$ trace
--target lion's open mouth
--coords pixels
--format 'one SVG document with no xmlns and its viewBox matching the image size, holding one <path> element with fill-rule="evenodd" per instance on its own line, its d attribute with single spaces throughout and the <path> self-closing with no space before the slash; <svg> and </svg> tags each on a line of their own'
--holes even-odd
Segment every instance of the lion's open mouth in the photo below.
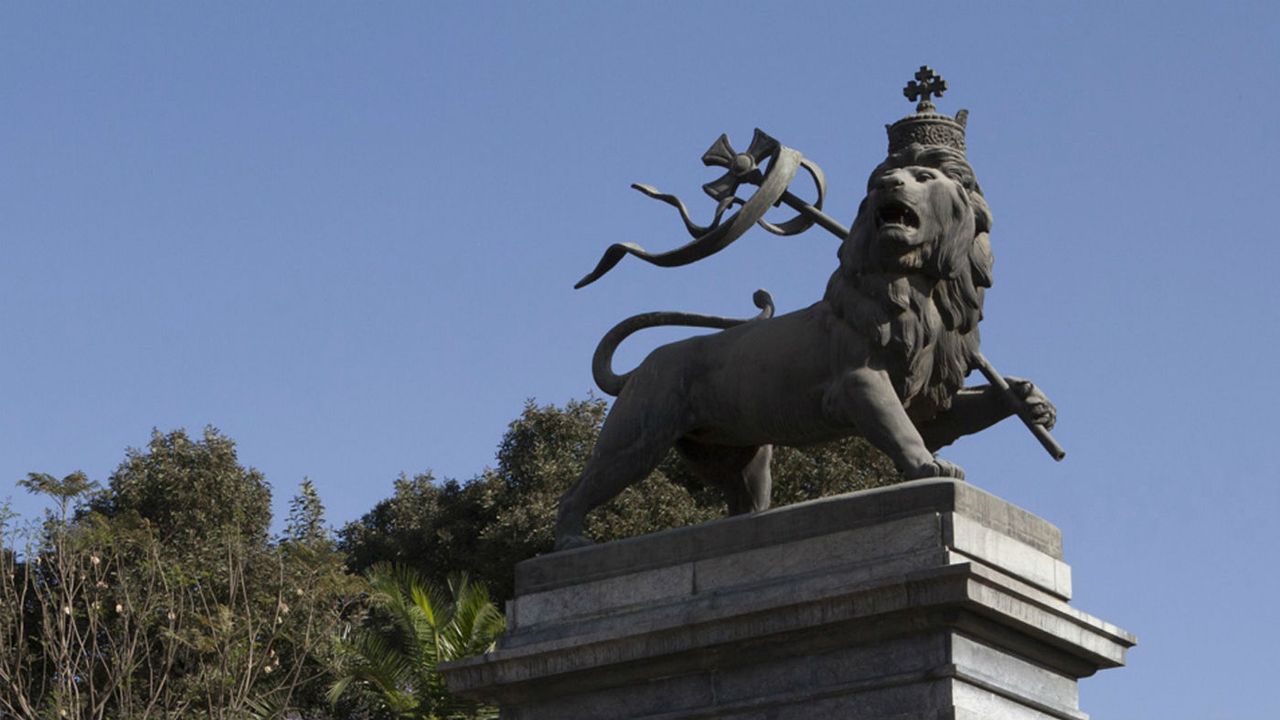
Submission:
<svg viewBox="0 0 1280 720">
<path fill-rule="evenodd" d="M 876 215 L 877 227 L 881 227 L 895 225 L 907 228 L 918 229 L 920 220 L 915 211 L 905 204 L 896 200 L 889 200 L 879 207 Z"/>
</svg>

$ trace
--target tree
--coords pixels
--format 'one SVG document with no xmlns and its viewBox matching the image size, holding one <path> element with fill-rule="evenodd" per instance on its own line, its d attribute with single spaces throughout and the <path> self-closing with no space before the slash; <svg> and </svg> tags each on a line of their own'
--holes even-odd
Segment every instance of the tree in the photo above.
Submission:
<svg viewBox="0 0 1280 720">
<path fill-rule="evenodd" d="M 242 541 L 252 546 L 266 545 L 271 517 L 271 491 L 266 479 L 258 470 L 241 466 L 236 455 L 235 443 L 211 426 L 205 428 L 201 440 L 193 441 L 182 428 L 163 434 L 154 429 L 146 450 L 129 448 L 126 458 L 109 479 L 109 491 L 92 502 L 92 509 L 110 518 L 133 514 L 147 522 L 179 557 L 217 564 L 220 553 L 217 548 L 225 540 Z"/>
<path fill-rule="evenodd" d="M 396 481 L 394 496 L 377 504 L 367 515 L 343 528 L 340 541 L 353 569 L 361 570 L 385 559 L 409 564 L 437 583 L 450 573 L 468 569 L 502 601 L 513 596 L 513 567 L 517 562 L 551 550 L 558 497 L 578 478 L 592 449 L 607 410 L 606 402 L 594 398 L 558 406 L 527 403 L 520 417 L 510 424 L 497 451 L 497 465 L 464 484 L 451 480 L 441 484 L 429 473 Z M 724 498 L 692 476 L 674 451 L 644 482 L 630 488 L 588 518 L 587 534 L 600 542 L 706 521 L 725 514 Z M 890 461 L 862 439 L 853 439 L 805 448 L 776 448 L 774 466 L 776 505 L 895 482 L 900 478 Z"/>
<path fill-rule="evenodd" d="M 496 468 L 485 471 L 464 485 L 453 480 L 438 484 L 430 473 L 397 480 L 393 497 L 378 503 L 369 513 L 340 531 L 341 543 L 354 570 L 362 570 L 383 559 L 409 564 L 433 582 L 443 583 L 451 573 L 469 571 L 502 601 L 513 596 L 513 564 L 552 548 L 556 504 L 560 495 L 581 473 L 605 414 L 604 401 L 594 399 L 569 402 L 564 408 L 527 403 L 521 416 L 511 423 L 498 448 Z M 698 504 L 688 492 L 658 472 L 592 516 L 589 532 L 602 541 L 703 521 L 716 515 L 716 509 Z"/>
<path fill-rule="evenodd" d="M 439 484 L 430 472 L 411 477 L 402 476 L 395 481 L 393 496 L 379 502 L 358 521 L 349 523 L 341 530 L 339 543 L 348 560 L 348 569 L 359 573 L 381 562 L 390 562 L 410 566 L 437 584 L 444 584 L 451 573 L 469 571 L 486 585 L 496 574 L 482 565 L 480 547 L 482 530 L 495 521 L 495 510 L 489 486 L 477 480 L 464 485 L 452 480 Z M 497 597 L 503 597 L 499 588 Z"/>
<path fill-rule="evenodd" d="M 283 537 L 270 538 L 270 488 L 262 474 L 239 463 L 233 442 L 211 427 L 196 441 L 181 430 L 153 434 L 145 450 L 130 449 L 104 490 L 80 472 L 61 478 L 34 472 L 19 484 L 55 502 L 42 524 L 21 531 L 0 511 L 0 717 L 142 718 L 343 717 L 404 711 L 414 718 L 472 712 L 447 698 L 430 662 L 484 649 L 501 626 L 501 616 L 481 588 L 488 586 L 499 600 L 511 597 L 514 563 L 550 549 L 557 499 L 581 473 L 605 414 L 605 402 L 593 398 L 559 407 L 530 404 L 508 428 L 497 451 L 497 464 L 466 483 L 437 481 L 430 473 L 398 479 L 394 495 L 342 530 L 341 541 L 353 568 L 372 568 L 368 581 L 352 575 L 324 520 L 324 506 L 313 484 L 304 479 L 293 501 Z M 724 514 L 723 499 L 693 478 L 673 454 L 650 477 L 592 515 L 587 532 L 602 541 L 703 521 Z M 896 481 L 897 474 L 885 459 L 860 439 L 802 449 L 776 449 L 774 502 L 780 504 Z M 347 677 L 340 707 L 333 709 L 327 699 L 335 678 Z M 464 570 L 480 582 L 453 581 L 451 595 L 436 589 Z M 414 570 L 387 571 L 387 559 L 412 566 Z M 426 625 L 405 623 L 417 613 L 431 619 Z"/>
<path fill-rule="evenodd" d="M 289 516 L 285 528 L 285 537 L 291 542 L 307 545 L 322 544 L 328 540 L 330 534 L 324 523 L 324 506 L 314 485 L 309 478 L 304 478 L 299 487 L 298 494 L 291 500 Z"/>
<path fill-rule="evenodd" d="M 10 524 L 12 517 L 0 522 L 0 717 L 141 718 L 178 715 L 187 704 L 163 692 L 176 660 L 178 644 L 172 634 L 178 598 L 162 567 L 155 538 L 134 528 L 111 528 L 100 515 L 92 514 L 73 520 L 97 485 L 78 471 L 61 479 L 34 472 L 18 483 L 30 492 L 52 498 L 55 509 L 48 512 L 39 530 L 25 533 Z"/>
<path fill-rule="evenodd" d="M 445 591 L 409 567 L 382 562 L 366 571 L 370 616 L 364 625 L 354 627 L 342 647 L 329 697 L 334 702 L 356 692 L 377 713 L 400 719 L 445 720 L 496 717 L 496 711 L 450 695 L 436 667 L 441 663 L 490 651 L 505 622 L 483 586 L 469 581 L 465 575 L 452 576 Z"/>
<path fill-rule="evenodd" d="M 0 716 L 96 718 L 244 718 L 258 716 L 328 717 L 329 706 L 324 697 L 336 629 L 351 613 L 359 591 L 324 524 L 319 496 L 305 484 L 293 504 L 297 511 L 294 535 L 273 543 L 265 532 L 270 522 L 269 490 L 260 473 L 239 466 L 232 442 L 210 428 L 201 442 L 190 441 L 182 431 L 154 435 L 146 452 L 131 450 L 105 491 L 78 472 L 61 479 L 33 472 L 22 484 L 28 491 L 52 497 L 56 507 L 38 528 L 19 534 L 0 522 Z"/>
<path fill-rule="evenodd" d="M 284 716 L 284 710 L 292 710 L 292 717 L 310 718 L 354 717 L 354 708 L 340 705 L 334 714 L 326 692 L 333 679 L 330 670 L 334 665 L 339 651 L 341 630 L 363 611 L 362 595 L 364 588 L 360 578 L 346 572 L 345 556 L 337 550 L 332 532 L 325 521 L 323 504 L 312 482 L 305 478 L 290 505 L 291 510 L 285 533 L 276 546 L 286 583 L 293 589 L 293 611 L 285 615 L 285 631 L 280 655 L 289 665 L 288 670 L 297 670 L 298 683 L 286 702 L 270 706 L 279 712 L 258 712 L 265 717 Z"/>
</svg>

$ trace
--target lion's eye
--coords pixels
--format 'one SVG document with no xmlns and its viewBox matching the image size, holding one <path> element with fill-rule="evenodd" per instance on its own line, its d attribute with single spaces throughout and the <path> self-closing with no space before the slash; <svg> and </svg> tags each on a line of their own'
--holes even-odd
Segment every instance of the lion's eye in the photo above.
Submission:
<svg viewBox="0 0 1280 720">
<path fill-rule="evenodd" d="M 934 174 L 930 172 L 921 172 L 916 174 L 916 180 L 919 182 L 926 182 L 935 178 Z"/>
</svg>

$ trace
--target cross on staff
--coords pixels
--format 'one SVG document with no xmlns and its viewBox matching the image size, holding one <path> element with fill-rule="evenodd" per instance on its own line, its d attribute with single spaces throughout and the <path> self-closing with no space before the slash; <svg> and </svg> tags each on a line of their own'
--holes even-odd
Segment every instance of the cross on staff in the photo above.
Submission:
<svg viewBox="0 0 1280 720">
<path fill-rule="evenodd" d="M 915 80 L 909 81 L 903 91 L 906 98 L 912 101 L 920 100 L 917 106 L 917 112 L 925 112 L 934 109 L 929 97 L 941 97 L 947 88 L 946 81 L 940 76 L 935 73 L 933 69 L 927 66 L 921 66 L 914 76 Z"/>
</svg>

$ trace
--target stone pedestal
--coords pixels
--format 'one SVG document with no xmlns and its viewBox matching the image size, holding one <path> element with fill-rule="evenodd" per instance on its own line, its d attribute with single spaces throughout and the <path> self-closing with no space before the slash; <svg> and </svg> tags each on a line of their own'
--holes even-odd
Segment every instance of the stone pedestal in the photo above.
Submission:
<svg viewBox="0 0 1280 720">
<path fill-rule="evenodd" d="M 453 692 L 499 704 L 506 720 L 730 718 L 736 720 L 774 720 L 843 718 L 896 720 L 1088 718 L 1078 707 L 1077 680 L 1101 669 L 1120 666 L 1135 639 L 1123 630 L 1070 607 L 1071 570 L 1062 560 L 1061 533 L 1046 521 L 965 483 L 936 478 L 846 495 L 533 559 L 517 567 L 517 597 L 508 607 L 509 628 L 496 653 L 446 666 L 446 679 Z"/>
</svg>

